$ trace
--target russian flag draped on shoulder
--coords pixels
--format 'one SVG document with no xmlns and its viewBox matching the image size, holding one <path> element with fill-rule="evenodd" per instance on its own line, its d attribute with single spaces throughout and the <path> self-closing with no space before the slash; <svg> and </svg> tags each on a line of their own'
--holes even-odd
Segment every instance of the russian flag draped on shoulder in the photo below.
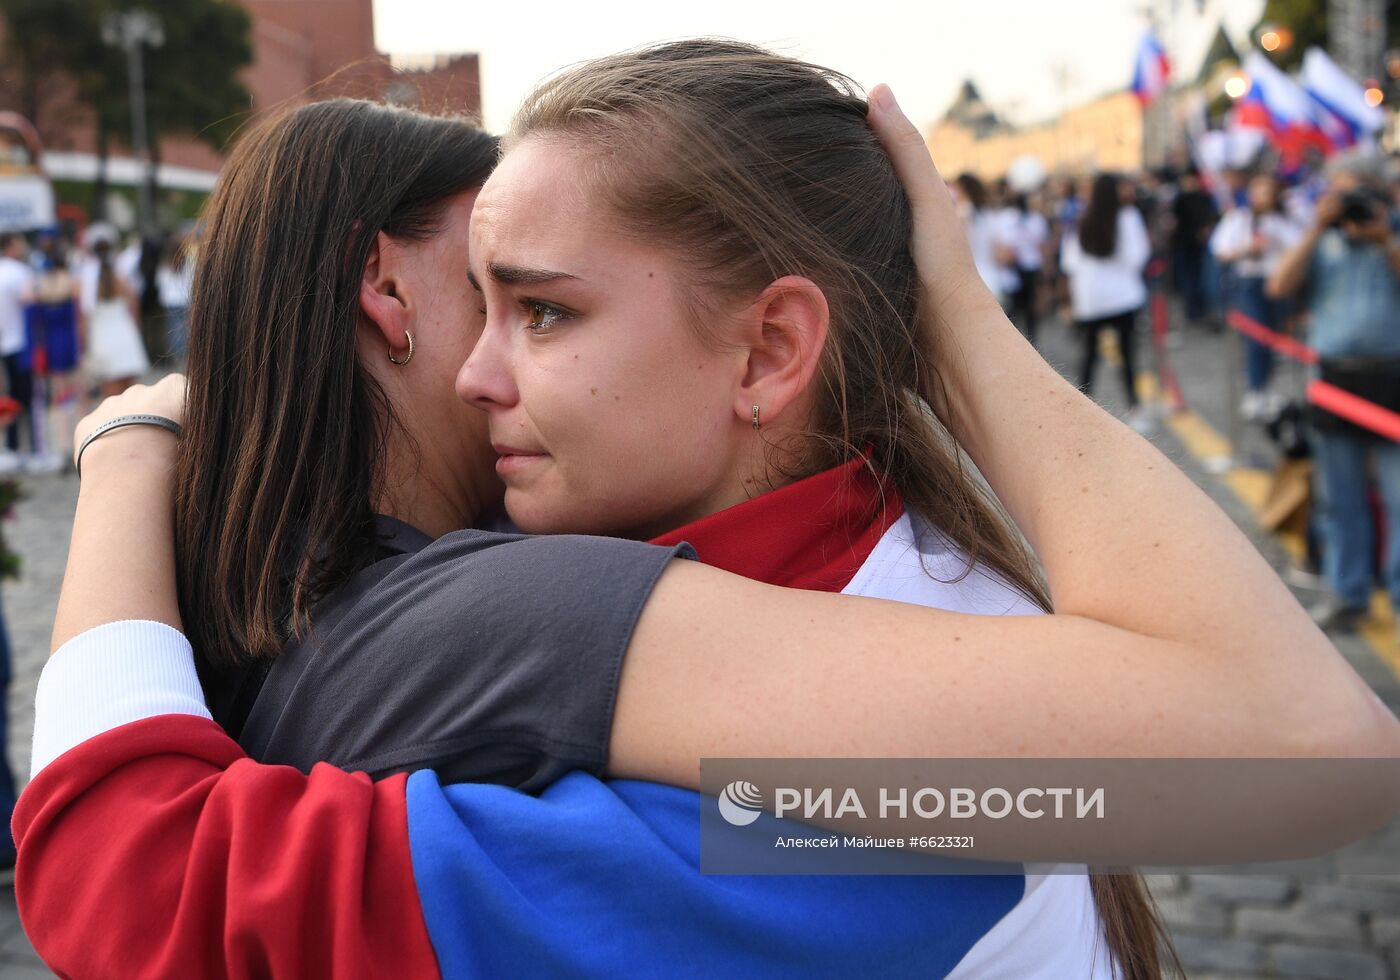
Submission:
<svg viewBox="0 0 1400 980">
<path fill-rule="evenodd" d="M 1166 90 L 1170 77 L 1170 63 L 1165 51 L 1153 31 L 1148 31 L 1144 36 L 1136 55 L 1131 89 L 1143 107 L 1148 106 Z"/>
</svg>

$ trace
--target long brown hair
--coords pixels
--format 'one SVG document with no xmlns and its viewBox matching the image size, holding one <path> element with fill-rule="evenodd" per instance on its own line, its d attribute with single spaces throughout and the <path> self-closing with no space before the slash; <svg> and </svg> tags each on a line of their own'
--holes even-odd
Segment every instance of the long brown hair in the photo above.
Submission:
<svg viewBox="0 0 1400 980">
<path fill-rule="evenodd" d="M 1089 201 L 1081 218 L 1078 235 L 1081 249 L 1089 255 L 1101 258 L 1112 257 L 1117 247 L 1118 216 L 1123 205 L 1120 196 L 1120 181 L 1116 174 L 1109 173 L 1098 173 L 1093 180 Z"/>
<path fill-rule="evenodd" d="M 834 72 L 734 42 L 694 39 L 585 62 L 549 80 L 527 99 L 513 123 L 510 141 L 539 137 L 565 140 L 594 163 L 589 178 L 626 228 L 683 255 L 696 275 L 688 298 L 701 330 L 720 296 L 751 294 L 785 274 L 807 276 L 823 288 L 831 313 L 812 425 L 796 445 L 781 447 L 781 475 L 796 479 L 859 457 L 866 448 L 880 481 L 896 486 L 909 507 L 966 551 L 973 566 L 989 567 L 1047 611 L 1052 604 L 1031 551 L 927 407 L 945 404 L 930 337 L 920 329 L 918 276 L 909 248 L 912 223 L 908 200 L 885 153 L 866 123 L 867 104 L 852 81 Z M 1159 951 L 1174 957 L 1139 876 L 1095 875 L 1092 886 L 1110 950 L 1131 980 L 1160 976 Z"/>
<path fill-rule="evenodd" d="M 382 479 L 382 448 L 397 423 L 385 394 L 355 358 L 359 286 L 371 246 L 380 231 L 414 241 L 435 235 L 450 197 L 483 184 L 498 158 L 497 141 L 463 119 L 433 116 L 358 100 L 339 99 L 299 107 L 243 136 L 226 164 L 207 209 L 190 302 L 186 415 L 177 466 L 176 547 L 182 615 L 206 675 L 273 657 L 305 622 L 310 605 L 377 557 L 372 501 Z"/>
</svg>

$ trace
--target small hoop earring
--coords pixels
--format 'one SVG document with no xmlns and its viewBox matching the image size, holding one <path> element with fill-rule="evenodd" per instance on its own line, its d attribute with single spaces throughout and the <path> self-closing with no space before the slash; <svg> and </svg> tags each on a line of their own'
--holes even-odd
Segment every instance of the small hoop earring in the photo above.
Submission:
<svg viewBox="0 0 1400 980">
<path fill-rule="evenodd" d="M 396 359 L 394 355 L 394 348 L 390 345 L 388 348 L 388 358 L 393 364 L 402 366 L 408 363 L 411 359 L 414 353 L 414 339 L 412 333 L 405 329 L 405 334 L 407 341 L 407 347 L 408 351 L 407 355 L 401 360 Z"/>
<path fill-rule="evenodd" d="M 760 407 L 756 404 L 752 406 L 752 426 L 755 431 L 760 430 L 761 426 L 760 417 Z"/>
</svg>

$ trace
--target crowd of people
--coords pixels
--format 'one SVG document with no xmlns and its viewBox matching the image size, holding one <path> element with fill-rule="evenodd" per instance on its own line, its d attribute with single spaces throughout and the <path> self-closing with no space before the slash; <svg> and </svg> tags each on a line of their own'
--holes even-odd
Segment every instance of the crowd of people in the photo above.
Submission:
<svg viewBox="0 0 1400 980">
<path fill-rule="evenodd" d="M 192 237 L 188 232 L 172 235 L 158 248 L 135 237 L 123 247 L 114 227 L 101 222 L 88 227 L 75 240 L 60 230 L 29 235 L 14 231 L 0 233 L 0 345 L 6 389 L 14 407 L 0 455 L 0 473 L 58 471 L 70 464 L 72 428 L 93 398 L 117 394 L 146 373 L 152 364 L 151 346 L 158 356 L 180 357 L 184 348 L 184 319 L 193 276 Z M 146 337 L 146 324 L 159 328 L 153 338 Z"/>
<path fill-rule="evenodd" d="M 1092 391 L 1103 331 L 1112 330 L 1132 424 L 1144 433 L 1154 425 L 1134 390 L 1144 310 L 1153 285 L 1174 294 L 1173 323 L 1215 332 L 1225 329 L 1231 311 L 1272 332 L 1294 335 L 1318 354 L 1316 376 L 1391 411 L 1400 410 L 1400 251 L 1397 173 L 1378 154 L 1353 151 L 1312 172 L 1283 180 L 1266 161 L 1255 167 L 1215 174 L 1192 170 L 1054 180 L 1028 191 L 962 174 L 952 185 L 982 277 L 1033 343 L 1041 315 L 1057 306 L 1078 333 L 1081 390 Z M 1388 588 L 1394 607 L 1400 608 L 1400 486 L 1400 444 L 1302 401 L 1275 378 L 1278 355 L 1264 339 L 1243 332 L 1239 403 L 1228 406 L 1242 421 L 1280 432 L 1280 419 L 1302 417 L 1303 426 L 1290 428 L 1289 456 L 1309 455 L 1313 462 L 1313 508 L 1306 559 L 1290 573 L 1295 584 L 1317 586 L 1325 593 L 1312 611 L 1326 629 L 1352 629 L 1370 619 L 1370 596 L 1378 584 Z M 1173 328 L 1172 343 L 1183 343 L 1184 331 Z"/>
</svg>

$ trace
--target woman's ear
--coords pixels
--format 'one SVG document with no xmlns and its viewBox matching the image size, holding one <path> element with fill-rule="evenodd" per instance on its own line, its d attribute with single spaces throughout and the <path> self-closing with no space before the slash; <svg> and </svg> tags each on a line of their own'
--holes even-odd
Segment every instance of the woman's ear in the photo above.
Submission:
<svg viewBox="0 0 1400 980">
<path fill-rule="evenodd" d="M 372 243 L 360 285 L 360 308 L 365 317 L 382 336 L 385 344 L 393 348 L 405 347 L 405 331 L 411 328 L 409 309 L 402 292 L 399 267 L 403 256 L 403 249 L 381 230 Z"/>
<path fill-rule="evenodd" d="M 818 368 L 829 329 L 829 308 L 823 291 L 809 278 L 787 275 L 771 283 L 747 310 L 743 343 L 748 352 L 734 410 L 745 423 L 751 422 L 753 406 L 758 406 L 761 423 L 775 421 L 806 392 Z"/>
</svg>

